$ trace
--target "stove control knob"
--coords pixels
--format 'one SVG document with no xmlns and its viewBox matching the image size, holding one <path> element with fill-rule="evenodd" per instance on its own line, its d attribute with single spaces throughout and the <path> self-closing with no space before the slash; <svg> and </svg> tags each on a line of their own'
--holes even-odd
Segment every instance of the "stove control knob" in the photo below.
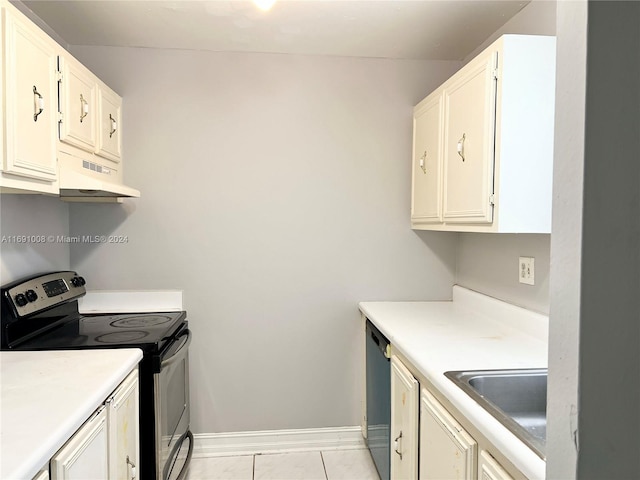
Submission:
<svg viewBox="0 0 640 480">
<path fill-rule="evenodd" d="M 38 296 L 34 290 L 28 290 L 26 293 L 26 298 L 29 302 L 33 302 L 37 300 L 38 298 Z"/>
<path fill-rule="evenodd" d="M 79 283 L 80 286 L 84 286 L 86 283 L 85 279 L 81 276 L 79 276 L 78 278 L 77 276 Z"/>
<path fill-rule="evenodd" d="M 14 298 L 15 303 L 19 306 L 21 307 L 27 304 L 28 302 L 27 297 L 26 299 L 25 295 L 20 293 L 21 294 L 17 294 Z"/>
<path fill-rule="evenodd" d="M 75 287 L 76 287 L 80 286 L 79 277 L 73 277 L 71 280 L 71 284 Z"/>
</svg>

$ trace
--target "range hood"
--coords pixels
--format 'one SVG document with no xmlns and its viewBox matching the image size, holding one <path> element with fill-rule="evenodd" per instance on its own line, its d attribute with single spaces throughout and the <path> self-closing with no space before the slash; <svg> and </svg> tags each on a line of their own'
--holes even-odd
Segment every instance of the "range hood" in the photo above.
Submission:
<svg viewBox="0 0 640 480">
<path fill-rule="evenodd" d="M 68 202 L 121 203 L 123 198 L 129 197 L 136 198 L 140 197 L 140 191 L 124 185 L 120 182 L 121 174 L 116 167 L 80 158 L 68 153 L 59 150 L 58 154 L 59 164 L 59 191 L 60 199 Z"/>
</svg>

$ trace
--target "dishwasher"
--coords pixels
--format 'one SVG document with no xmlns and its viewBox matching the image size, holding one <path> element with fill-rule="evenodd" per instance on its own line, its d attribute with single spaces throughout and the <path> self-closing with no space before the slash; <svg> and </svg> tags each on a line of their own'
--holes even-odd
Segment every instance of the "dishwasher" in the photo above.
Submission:
<svg viewBox="0 0 640 480">
<path fill-rule="evenodd" d="M 391 409 L 390 362 L 389 342 L 373 324 L 367 318 L 366 325 L 366 415 L 367 445 L 381 480 L 390 480 L 390 431 Z"/>
</svg>

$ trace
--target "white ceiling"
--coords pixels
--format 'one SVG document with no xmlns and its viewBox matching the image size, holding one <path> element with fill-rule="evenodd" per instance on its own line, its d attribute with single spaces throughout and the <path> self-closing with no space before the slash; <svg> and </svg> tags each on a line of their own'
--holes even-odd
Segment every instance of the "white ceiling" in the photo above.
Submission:
<svg viewBox="0 0 640 480">
<path fill-rule="evenodd" d="M 24 4 L 43 20 L 70 45 L 96 45 L 224 51 L 240 51 L 415 59 L 461 60 L 525 6 L 529 0 L 438 0 L 279 0 L 269 12 L 262 12 L 249 1 L 239 0 L 188 1 L 94 0 L 87 1 L 25 0 Z"/>
</svg>

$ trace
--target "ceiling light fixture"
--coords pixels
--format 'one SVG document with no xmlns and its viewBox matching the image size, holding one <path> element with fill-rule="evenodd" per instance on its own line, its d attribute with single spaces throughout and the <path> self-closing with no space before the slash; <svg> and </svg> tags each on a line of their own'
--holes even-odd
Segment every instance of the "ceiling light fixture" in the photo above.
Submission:
<svg viewBox="0 0 640 480">
<path fill-rule="evenodd" d="M 274 4 L 276 0 L 252 0 L 255 5 L 260 9 L 264 11 L 268 11 Z"/>
</svg>

